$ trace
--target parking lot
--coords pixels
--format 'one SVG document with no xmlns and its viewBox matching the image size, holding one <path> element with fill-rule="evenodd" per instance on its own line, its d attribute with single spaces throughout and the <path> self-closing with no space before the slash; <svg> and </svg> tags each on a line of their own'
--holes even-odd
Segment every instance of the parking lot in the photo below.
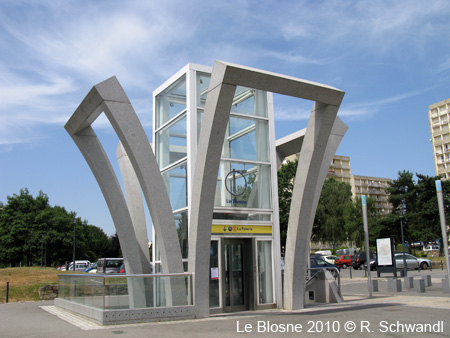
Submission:
<svg viewBox="0 0 450 338">
<path fill-rule="evenodd" d="M 294 311 L 283 310 L 249 311 L 237 313 L 213 315 L 208 319 L 124 325 L 109 327 L 101 327 L 78 316 L 56 309 L 51 301 L 44 302 L 0 304 L 0 327 L 1 337 L 81 337 L 109 337 L 113 336 L 130 337 L 142 337 L 146 336 L 157 337 L 234 337 L 241 334 L 249 337 L 270 336 L 301 336 L 340 337 L 347 335 L 358 337 L 401 337 L 450 336 L 450 326 L 448 319 L 450 312 L 450 295 L 442 293 L 441 280 L 447 272 L 439 269 L 418 271 L 408 271 L 408 276 L 419 278 L 424 275 L 431 275 L 432 285 L 427 287 L 425 293 L 416 293 L 414 289 L 402 288 L 402 292 L 389 292 L 386 281 L 393 276 L 384 275 L 379 279 L 374 272 L 371 279 L 378 280 L 380 290 L 368 298 L 368 280 L 363 270 L 341 269 L 341 291 L 345 301 L 339 304 L 320 304 L 310 305 L 305 309 Z"/>
</svg>

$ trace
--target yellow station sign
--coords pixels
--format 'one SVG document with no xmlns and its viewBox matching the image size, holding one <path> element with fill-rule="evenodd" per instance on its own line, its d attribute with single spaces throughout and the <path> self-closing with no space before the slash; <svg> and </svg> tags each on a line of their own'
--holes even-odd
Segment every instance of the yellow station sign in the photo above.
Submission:
<svg viewBox="0 0 450 338">
<path fill-rule="evenodd" d="M 252 225 L 218 225 L 212 224 L 212 233 L 215 234 L 268 234 L 272 234 L 272 226 Z"/>
</svg>

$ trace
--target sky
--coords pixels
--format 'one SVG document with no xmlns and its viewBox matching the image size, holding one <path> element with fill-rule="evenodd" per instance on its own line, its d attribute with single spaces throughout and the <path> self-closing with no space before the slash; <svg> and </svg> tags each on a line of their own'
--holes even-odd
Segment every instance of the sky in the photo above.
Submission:
<svg viewBox="0 0 450 338">
<path fill-rule="evenodd" d="M 1 0 L 0 9 L 0 203 L 26 187 L 34 197 L 41 191 L 48 195 L 51 204 L 64 207 L 89 223 L 100 227 L 109 235 L 115 233 L 114 225 L 99 187 L 77 147 L 65 130 L 64 125 L 93 86 L 114 75 L 119 79 L 151 141 L 152 125 L 152 91 L 189 62 L 212 66 L 215 59 L 274 72 L 336 87 L 346 93 L 338 114 L 349 128 L 337 151 L 338 155 L 350 156 L 352 174 L 396 179 L 402 170 L 431 176 L 435 175 L 427 112 L 429 105 L 450 98 L 450 28 L 448 21 L 450 2 L 410 0 L 383 1 L 259 0 L 215 1 L 194 0 L 186 1 L 157 1 L 15 0 Z M 299 102 L 275 96 L 274 102 L 276 139 L 306 127 L 310 108 Z M 114 157 L 118 139 L 105 118 L 99 118 L 94 127 L 108 154 Z"/>
</svg>

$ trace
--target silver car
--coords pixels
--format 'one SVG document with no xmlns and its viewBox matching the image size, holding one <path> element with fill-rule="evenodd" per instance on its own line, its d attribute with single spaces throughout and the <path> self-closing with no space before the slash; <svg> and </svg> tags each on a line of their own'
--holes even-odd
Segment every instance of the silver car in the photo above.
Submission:
<svg viewBox="0 0 450 338">
<path fill-rule="evenodd" d="M 431 260 L 423 258 L 418 258 L 407 253 L 404 253 L 407 267 L 407 269 L 427 269 L 432 266 L 430 265 L 432 264 Z M 396 265 L 397 269 L 403 269 L 404 266 L 403 253 L 395 253 L 395 255 Z"/>
</svg>

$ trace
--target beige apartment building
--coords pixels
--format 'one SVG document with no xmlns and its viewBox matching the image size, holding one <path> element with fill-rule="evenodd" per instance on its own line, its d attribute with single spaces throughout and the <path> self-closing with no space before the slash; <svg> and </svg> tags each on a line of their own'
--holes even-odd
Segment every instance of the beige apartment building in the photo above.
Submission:
<svg viewBox="0 0 450 338">
<path fill-rule="evenodd" d="M 351 182 L 353 198 L 361 197 L 363 195 L 375 199 L 377 211 L 379 215 L 386 215 L 392 211 L 392 205 L 388 202 L 389 195 L 386 191 L 392 179 L 375 177 L 362 176 L 356 175 L 352 175 Z"/>
<path fill-rule="evenodd" d="M 393 206 L 388 202 L 389 196 L 385 189 L 389 187 L 389 182 L 392 182 L 392 179 L 384 178 L 353 175 L 351 173 L 350 156 L 345 156 L 335 155 L 330 165 L 327 176 L 328 178 L 332 177 L 339 181 L 350 184 L 352 188 L 352 195 L 354 199 L 363 195 L 375 199 L 377 210 L 379 215 L 385 215 L 391 212 Z M 298 154 L 292 156 L 286 159 L 292 161 L 298 158 Z"/>
<path fill-rule="evenodd" d="M 436 176 L 442 176 L 444 180 L 450 178 L 450 132 L 449 123 L 450 119 L 449 112 L 450 99 L 448 99 L 431 105 L 430 104 L 428 113 L 431 135 L 431 139 L 433 150 Z"/>
<path fill-rule="evenodd" d="M 351 173 L 350 156 L 345 156 L 335 155 L 330 165 L 327 176 L 328 178 L 332 177 L 338 181 L 347 183 L 351 185 L 353 199 L 359 197 L 360 199 L 362 195 L 372 198 L 376 201 L 376 206 L 378 215 L 382 216 L 386 215 L 392 211 L 392 205 L 388 202 L 389 196 L 385 189 L 389 187 L 389 182 L 392 182 L 392 179 L 384 178 L 353 175 Z M 310 249 L 312 253 L 319 250 L 328 250 L 332 248 L 329 242 L 317 240 L 312 240 L 310 243 Z M 287 161 L 293 161 L 299 157 L 299 154 L 286 158 Z M 345 243 L 349 247 L 355 247 L 356 243 Z"/>
</svg>

